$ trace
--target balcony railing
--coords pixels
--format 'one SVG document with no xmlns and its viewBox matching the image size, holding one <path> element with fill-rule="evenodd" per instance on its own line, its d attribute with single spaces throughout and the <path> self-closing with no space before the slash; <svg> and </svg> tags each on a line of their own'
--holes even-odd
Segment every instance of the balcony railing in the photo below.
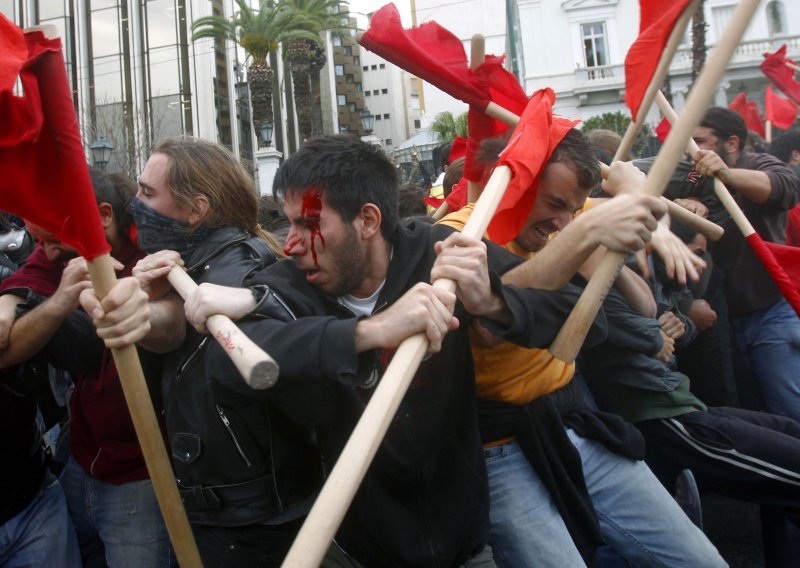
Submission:
<svg viewBox="0 0 800 568">
<path fill-rule="evenodd" d="M 763 53 L 777 51 L 785 42 L 788 46 L 788 52 L 790 56 L 800 52 L 800 36 L 796 35 L 789 36 L 784 35 L 766 39 L 744 41 L 739 44 L 731 59 L 731 64 L 740 64 L 747 63 L 760 64 L 763 59 Z M 683 69 L 691 66 L 692 56 L 691 45 L 685 44 L 678 47 L 671 69 Z M 716 45 L 708 45 L 709 54 Z"/>
<path fill-rule="evenodd" d="M 624 85 L 624 65 L 605 65 L 607 66 L 587 67 L 580 67 L 575 70 L 576 80 L 576 91 L 583 90 L 596 90 L 599 88 L 615 88 Z"/>
</svg>

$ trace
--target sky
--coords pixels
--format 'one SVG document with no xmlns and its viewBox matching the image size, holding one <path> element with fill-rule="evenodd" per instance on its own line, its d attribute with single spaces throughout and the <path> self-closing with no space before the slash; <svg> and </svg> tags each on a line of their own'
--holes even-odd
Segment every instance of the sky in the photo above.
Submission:
<svg viewBox="0 0 800 568">
<path fill-rule="evenodd" d="M 366 28 L 367 22 L 365 17 L 355 13 L 359 12 L 365 14 L 375 11 L 391 1 L 389 0 L 348 0 L 350 12 L 354 13 L 358 19 L 360 27 Z M 410 0 L 392 0 L 401 15 L 401 20 L 404 27 L 411 27 L 411 21 Z"/>
</svg>

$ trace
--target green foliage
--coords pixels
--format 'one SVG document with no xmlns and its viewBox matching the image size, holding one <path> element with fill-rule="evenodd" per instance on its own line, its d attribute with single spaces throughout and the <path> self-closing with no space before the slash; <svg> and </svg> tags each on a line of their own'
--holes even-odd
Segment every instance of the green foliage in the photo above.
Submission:
<svg viewBox="0 0 800 568">
<path fill-rule="evenodd" d="M 613 113 L 607 113 L 589 118 L 582 124 L 581 131 L 585 134 L 599 129 L 610 130 L 623 137 L 632 119 L 620 111 Z M 655 155 L 660 147 L 660 143 L 655 135 L 654 130 L 649 124 L 645 123 L 642 128 L 632 148 L 632 154 L 636 157 L 649 157 Z"/>
<path fill-rule="evenodd" d="M 449 111 L 438 113 L 430 127 L 431 130 L 440 134 L 442 143 L 448 142 L 452 142 L 457 135 L 465 138 L 468 136 L 467 119 L 468 115 L 466 112 L 456 117 Z"/>
</svg>

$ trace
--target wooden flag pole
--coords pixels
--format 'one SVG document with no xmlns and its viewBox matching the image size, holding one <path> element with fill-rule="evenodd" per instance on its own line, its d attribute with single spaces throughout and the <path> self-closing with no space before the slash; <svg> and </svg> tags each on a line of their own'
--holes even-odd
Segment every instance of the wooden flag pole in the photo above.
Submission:
<svg viewBox="0 0 800 568">
<path fill-rule="evenodd" d="M 178 492 L 174 475 L 167 453 L 135 346 L 132 345 L 121 349 L 111 349 L 132 420 L 158 503 L 179 564 L 188 567 L 203 567 L 190 526 Z M 87 263 L 95 293 L 98 299 L 104 298 L 116 282 L 111 256 L 106 254 Z"/>
<path fill-rule="evenodd" d="M 667 75 L 674 55 L 682 39 L 687 25 L 700 0 L 693 0 L 684 10 L 674 26 L 656 69 L 639 106 L 636 119 L 630 123 L 614 156 L 613 161 L 624 160 L 628 156 L 643 125 L 647 114 L 652 105 L 656 95 L 660 90 L 662 84 Z"/>
<path fill-rule="evenodd" d="M 704 115 L 713 97 L 715 88 L 724 75 L 727 65 L 758 5 L 760 0 L 742 0 L 737 6 L 723 35 L 690 93 L 684 112 L 671 131 L 660 151 L 645 181 L 644 192 L 649 195 L 660 196 L 677 163 L 683 155 L 685 144 Z M 565 362 L 573 362 L 604 299 L 622 266 L 620 255 L 607 255 L 595 272 L 572 313 L 549 349 L 551 354 Z"/>
<path fill-rule="evenodd" d="M 264 351 L 245 335 L 231 319 L 224 315 L 217 314 L 209 316 L 206 325 L 211 335 L 220 344 L 231 359 L 247 384 L 253 389 L 262 390 L 272 387 L 277 381 L 279 374 L 278 364 Z M 199 287 L 181 266 L 174 266 L 168 274 L 168 280 L 185 301 Z"/>
<path fill-rule="evenodd" d="M 796 71 L 800 71 L 800 66 L 789 61 L 785 61 L 784 63 L 787 67 Z"/>
<path fill-rule="evenodd" d="M 379 446 L 430 344 L 425 335 L 421 333 L 404 340 L 398 348 L 340 456 L 283 563 L 283 567 L 318 567 L 324 556 Z M 511 178 L 511 170 L 504 165 L 495 169 L 462 232 L 470 237 L 480 239 L 485 232 Z M 455 282 L 445 279 L 434 281 L 434 285 L 455 292 Z"/>
<path fill-rule="evenodd" d="M 772 121 L 770 120 L 766 120 L 765 125 L 765 141 L 768 145 L 772 143 Z"/>
</svg>

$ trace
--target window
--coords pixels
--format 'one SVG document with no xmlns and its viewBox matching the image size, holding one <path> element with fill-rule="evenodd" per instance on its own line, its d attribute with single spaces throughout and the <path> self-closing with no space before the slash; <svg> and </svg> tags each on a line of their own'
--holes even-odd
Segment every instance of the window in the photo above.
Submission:
<svg viewBox="0 0 800 568">
<path fill-rule="evenodd" d="M 332 38 L 332 42 L 333 46 L 341 46 L 342 44 L 342 40 L 341 36 L 335 35 Z"/>
<path fill-rule="evenodd" d="M 344 54 L 348 56 L 351 56 L 352 54 L 352 47 L 350 46 L 345 46 L 343 49 Z"/>
<path fill-rule="evenodd" d="M 349 132 L 349 126 L 347 125 L 340 125 L 339 127 L 339 131 L 341 134 L 345 134 Z"/>
<path fill-rule="evenodd" d="M 355 103 L 352 103 L 348 104 L 348 110 L 350 113 L 354 113 L 356 112 L 356 108 Z"/>
<path fill-rule="evenodd" d="M 766 11 L 768 26 L 768 32 L 770 36 L 787 32 L 786 31 L 786 15 L 784 6 L 782 1 L 777 0 L 769 2 L 766 6 Z"/>
<path fill-rule="evenodd" d="M 593 67 L 604 66 L 608 64 L 608 59 L 605 35 L 605 26 L 604 22 L 581 24 L 581 33 L 583 41 L 586 67 Z"/>
<path fill-rule="evenodd" d="M 369 66 L 363 66 L 362 69 L 362 71 L 367 71 L 369 70 Z"/>
<path fill-rule="evenodd" d="M 385 119 L 389 119 L 390 118 L 390 114 L 387 113 L 383 115 L 384 120 Z"/>
<path fill-rule="evenodd" d="M 388 94 L 388 90 L 387 88 L 383 88 L 382 90 L 381 88 L 381 94 Z"/>
<path fill-rule="evenodd" d="M 357 55 L 353 57 L 353 63 L 356 67 L 360 66 L 360 56 Z"/>
<path fill-rule="evenodd" d="M 379 90 L 375 89 L 377 90 L 373 90 L 373 95 L 375 95 L 376 96 L 380 94 Z"/>
<path fill-rule="evenodd" d="M 335 75 L 338 76 L 343 76 L 344 74 L 344 65 L 340 65 L 339 64 L 335 65 Z"/>
<path fill-rule="evenodd" d="M 387 146 L 391 146 L 393 143 L 392 139 L 387 139 L 386 138 L 385 143 Z"/>
<path fill-rule="evenodd" d="M 381 115 L 375 115 L 375 117 L 374 117 L 376 121 L 381 119 L 382 118 Z"/>
<path fill-rule="evenodd" d="M 385 67 L 385 63 L 384 65 L 383 63 L 379 65 L 380 70 L 381 69 L 385 69 L 386 65 Z"/>
<path fill-rule="evenodd" d="M 371 64 L 371 70 L 376 70 L 377 68 L 377 66 L 373 64 L 372 66 Z"/>
<path fill-rule="evenodd" d="M 341 106 L 343 106 L 347 104 L 346 95 L 337 95 L 337 104 Z"/>
<path fill-rule="evenodd" d="M 421 127 L 421 123 L 420 119 L 414 119 L 413 123 L 415 129 L 420 129 Z"/>
<path fill-rule="evenodd" d="M 371 96 L 371 92 L 369 91 L 365 91 L 365 97 L 367 97 Z"/>
<path fill-rule="evenodd" d="M 717 40 L 721 37 L 728 25 L 732 17 L 736 5 L 728 5 L 726 6 L 713 7 L 711 11 L 714 32 Z"/>
</svg>

